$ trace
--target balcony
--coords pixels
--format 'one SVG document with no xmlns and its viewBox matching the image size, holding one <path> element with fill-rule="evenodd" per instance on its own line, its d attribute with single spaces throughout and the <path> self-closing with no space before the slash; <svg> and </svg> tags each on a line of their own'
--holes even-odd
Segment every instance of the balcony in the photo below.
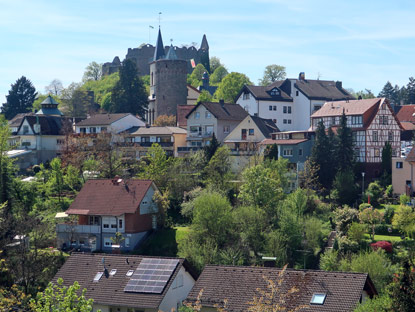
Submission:
<svg viewBox="0 0 415 312">
<path fill-rule="evenodd" d="M 101 232 L 101 226 L 99 225 L 82 225 L 62 224 L 57 224 L 57 225 L 56 229 L 57 233 L 68 233 L 89 234 L 100 234 Z"/>
<path fill-rule="evenodd" d="M 169 147 L 173 147 L 174 143 L 175 142 L 117 142 L 116 145 L 120 147 L 151 147 L 153 143 L 154 144 L 158 144 L 162 147 L 168 148 Z"/>
<path fill-rule="evenodd" d="M 230 155 L 231 154 L 233 156 L 251 156 L 259 153 L 257 152 L 259 151 L 251 150 L 245 150 L 231 149 Z"/>
<path fill-rule="evenodd" d="M 188 153 L 188 152 L 201 150 L 202 149 L 201 145 L 200 147 L 196 146 L 191 146 L 193 147 L 178 147 L 178 153 Z"/>
</svg>

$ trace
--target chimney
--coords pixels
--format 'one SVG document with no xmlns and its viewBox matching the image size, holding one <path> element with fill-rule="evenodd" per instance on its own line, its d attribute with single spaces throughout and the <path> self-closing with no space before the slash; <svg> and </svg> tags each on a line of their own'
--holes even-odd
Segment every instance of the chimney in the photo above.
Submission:
<svg viewBox="0 0 415 312">
<path fill-rule="evenodd" d="M 340 81 L 336 81 L 336 85 L 337 89 L 341 90 L 342 88 L 342 82 Z"/>
<path fill-rule="evenodd" d="M 305 72 L 300 72 L 299 74 L 299 78 L 297 79 L 301 80 L 305 80 Z"/>
<path fill-rule="evenodd" d="M 263 261 L 264 267 L 275 267 L 276 265 L 276 259 L 278 258 L 274 257 L 264 257 L 263 255 L 262 259 L 264 262 Z"/>
<path fill-rule="evenodd" d="M 224 99 L 220 99 L 219 102 L 222 107 L 223 107 L 225 103 L 224 104 Z"/>
</svg>

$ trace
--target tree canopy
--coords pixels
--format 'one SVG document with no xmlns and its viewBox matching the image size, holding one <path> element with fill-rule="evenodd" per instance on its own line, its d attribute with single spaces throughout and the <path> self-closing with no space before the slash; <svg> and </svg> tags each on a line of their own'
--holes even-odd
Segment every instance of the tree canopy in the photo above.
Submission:
<svg viewBox="0 0 415 312">
<path fill-rule="evenodd" d="M 246 84 L 251 85 L 252 83 L 246 75 L 236 72 L 232 72 L 223 78 L 222 82 L 219 85 L 213 97 L 218 100 L 222 99 L 226 102 L 235 103 L 236 97 L 242 88 Z"/>
<path fill-rule="evenodd" d="M 259 84 L 263 86 L 266 86 L 276 81 L 283 80 L 286 78 L 286 69 L 284 66 L 273 64 L 266 66 L 264 71 L 263 78 L 259 80 Z"/>
<path fill-rule="evenodd" d="M 4 103 L 1 109 L 2 114 L 4 114 L 5 118 L 9 120 L 19 113 L 27 113 L 31 111 L 34 100 L 35 101 L 37 94 L 36 90 L 31 81 L 24 76 L 22 76 L 13 84 L 12 84 L 7 96 L 6 97 L 6 103 Z"/>
</svg>

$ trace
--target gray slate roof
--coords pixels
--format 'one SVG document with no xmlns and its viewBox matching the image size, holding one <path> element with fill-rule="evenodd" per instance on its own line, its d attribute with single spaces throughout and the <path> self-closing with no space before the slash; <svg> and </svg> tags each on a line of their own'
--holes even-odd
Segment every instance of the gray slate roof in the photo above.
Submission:
<svg viewBox="0 0 415 312">
<path fill-rule="evenodd" d="M 28 122 L 34 132 L 35 127 L 34 126 L 38 119 L 40 126 L 42 136 L 43 135 L 63 135 L 65 131 L 72 132 L 72 118 L 65 118 L 57 116 L 34 115 L 30 115 L 24 117 Z M 20 131 L 23 122 L 22 122 L 17 132 Z"/>
<path fill-rule="evenodd" d="M 217 119 L 222 120 L 232 120 L 241 121 L 249 114 L 238 104 L 221 103 L 213 102 L 205 102 L 199 103 L 186 115 L 186 118 L 201 105 L 205 106 L 207 110 L 213 114 Z"/>
<path fill-rule="evenodd" d="M 297 270 L 287 269 L 284 276 L 281 291 L 286 294 L 294 286 L 300 290 L 291 297 L 288 297 L 285 306 L 291 309 L 303 305 L 309 307 L 303 311 L 322 312 L 348 312 L 353 310 L 359 302 L 363 290 L 367 291 L 370 296 L 377 294 L 372 282 L 366 273 L 329 272 L 313 270 Z M 188 296 L 187 301 L 194 302 L 202 289 L 201 303 L 203 307 L 222 306 L 227 300 L 227 312 L 246 311 L 255 296 L 261 296 L 257 289 L 261 289 L 267 292 L 267 280 L 276 281 L 281 269 L 261 267 L 223 266 L 207 265 Z M 326 298 L 323 305 L 309 304 L 314 293 L 326 293 Z"/>
<path fill-rule="evenodd" d="M 311 100 L 323 100 L 327 101 L 338 100 L 354 100 L 355 98 L 343 88 L 338 83 L 339 87 L 337 87 L 335 81 L 313 80 L 296 80 L 295 84 L 298 89 Z"/>
<path fill-rule="evenodd" d="M 243 92 L 248 91 L 258 100 L 275 101 L 285 101 L 292 102 L 293 100 L 285 91 L 280 88 L 284 81 L 277 81 L 267 86 L 261 86 L 245 85 L 241 92 L 240 93 L 237 98 L 239 98 L 239 97 Z M 276 87 L 280 91 L 280 95 L 276 96 L 276 95 L 271 96 L 270 91 Z"/>
<path fill-rule="evenodd" d="M 105 125 L 109 125 L 118 120 L 129 115 L 129 113 L 120 113 L 116 114 L 96 114 L 92 116 L 77 123 L 76 122 L 76 126 L 88 126 Z"/>
<path fill-rule="evenodd" d="M 252 119 L 255 123 L 259 129 L 266 138 L 271 138 L 271 134 L 280 131 L 279 129 L 271 119 L 266 119 L 255 116 L 251 116 Z"/>
<path fill-rule="evenodd" d="M 56 283 L 58 278 L 63 278 L 65 287 L 71 285 L 77 280 L 80 285 L 81 289 L 87 288 L 86 297 L 94 299 L 94 303 L 115 306 L 122 306 L 140 308 L 157 309 L 167 292 L 181 267 L 184 267 L 196 280 L 196 276 L 188 263 L 183 259 L 179 259 L 179 264 L 176 268 L 166 287 L 161 294 L 132 293 L 124 292 L 124 289 L 129 279 L 125 274 L 130 270 L 135 270 L 143 258 L 151 258 L 141 256 L 109 254 L 77 253 L 73 253 L 57 273 L 51 282 Z M 115 275 L 106 277 L 105 273 L 98 282 L 92 282 L 97 272 L 104 272 L 104 266 L 101 259 L 105 257 L 105 264 L 108 271 L 112 269 L 118 269 Z"/>
</svg>

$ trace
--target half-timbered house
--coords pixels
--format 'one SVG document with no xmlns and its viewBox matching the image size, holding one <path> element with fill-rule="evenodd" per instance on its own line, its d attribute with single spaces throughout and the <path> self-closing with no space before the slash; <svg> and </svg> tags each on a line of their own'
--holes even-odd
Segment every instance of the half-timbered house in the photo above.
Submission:
<svg viewBox="0 0 415 312">
<path fill-rule="evenodd" d="M 341 117 L 344 112 L 347 117 L 347 124 L 352 130 L 355 147 L 357 161 L 365 164 L 364 169 L 370 176 L 377 176 L 380 171 L 380 167 L 382 159 L 382 150 L 386 142 L 391 143 L 393 156 L 399 155 L 400 151 L 400 134 L 402 127 L 395 115 L 387 99 L 383 98 L 376 98 L 372 99 L 368 99 L 345 101 L 326 102 L 321 109 L 315 112 L 311 117 L 311 129 L 315 131 L 319 123 L 322 120 L 326 128 L 331 127 L 334 131 L 339 127 Z"/>
</svg>

